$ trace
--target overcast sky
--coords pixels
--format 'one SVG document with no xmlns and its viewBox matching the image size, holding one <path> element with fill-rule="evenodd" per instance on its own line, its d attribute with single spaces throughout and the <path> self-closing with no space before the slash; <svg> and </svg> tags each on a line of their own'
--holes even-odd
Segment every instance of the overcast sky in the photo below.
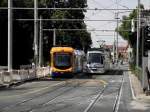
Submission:
<svg viewBox="0 0 150 112">
<path fill-rule="evenodd" d="M 88 2 L 88 8 L 105 8 L 103 9 L 111 8 L 109 9 L 117 8 L 117 7 L 121 9 L 132 8 L 130 9 L 136 8 L 137 4 L 138 4 L 138 0 L 87 0 Z M 95 19 L 106 20 L 110 20 L 115 19 L 115 11 L 105 10 L 101 11 L 94 11 L 88 10 L 86 14 L 86 19 L 90 19 L 91 20 Z M 117 35 L 113 32 L 107 32 L 93 31 L 91 32 L 92 36 L 93 46 L 96 47 L 98 47 L 98 43 L 95 41 L 104 40 L 106 41 L 106 44 L 112 44 L 115 36 L 113 35 Z M 93 29 L 110 30 L 115 30 L 116 26 L 117 26 L 117 22 L 107 21 L 86 21 L 86 23 L 88 27 L 88 29 Z M 141 3 L 145 5 L 143 6 L 147 9 L 149 9 L 150 7 L 150 0 L 141 0 Z M 130 12 L 120 11 L 119 12 L 119 18 L 121 19 L 123 15 L 128 15 L 129 13 Z M 126 45 L 127 42 L 125 41 L 120 37 L 119 38 L 119 45 Z"/>
</svg>

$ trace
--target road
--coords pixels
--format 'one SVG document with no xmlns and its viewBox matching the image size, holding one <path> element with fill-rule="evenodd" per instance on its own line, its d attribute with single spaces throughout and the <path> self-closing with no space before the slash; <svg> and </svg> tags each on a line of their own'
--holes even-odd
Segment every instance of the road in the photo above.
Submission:
<svg viewBox="0 0 150 112">
<path fill-rule="evenodd" d="M 4 88 L 0 90 L 0 112 L 100 112 L 98 111 L 105 112 L 132 112 L 132 109 L 130 103 L 132 99 L 131 96 L 131 92 L 128 74 L 127 68 L 128 69 L 127 65 L 123 66 L 119 67 L 112 70 L 102 75 L 97 74 L 89 76 L 85 75 L 86 74 L 81 74 L 71 79 L 60 79 L 52 80 L 48 79 L 48 78 L 30 82 L 25 83 L 20 85 L 5 89 Z"/>
</svg>

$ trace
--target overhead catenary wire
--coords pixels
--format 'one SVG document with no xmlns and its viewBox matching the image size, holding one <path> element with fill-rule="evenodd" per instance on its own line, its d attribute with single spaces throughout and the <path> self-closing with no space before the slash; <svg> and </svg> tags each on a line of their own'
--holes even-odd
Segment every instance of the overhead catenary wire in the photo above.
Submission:
<svg viewBox="0 0 150 112">
<path fill-rule="evenodd" d="M 116 22 L 116 21 L 120 22 L 125 21 L 132 21 L 132 19 L 130 20 L 122 20 L 118 19 L 120 20 L 112 19 L 107 19 L 109 20 L 103 19 L 105 20 L 101 19 L 42 19 L 42 21 L 112 21 Z M 16 19 L 14 20 L 23 21 L 33 21 L 34 19 Z M 40 19 L 36 19 L 38 21 L 40 21 Z M 137 21 L 136 19 L 135 21 Z"/>
<path fill-rule="evenodd" d="M 115 32 L 117 30 L 111 30 L 107 29 L 109 30 L 103 29 L 55 29 L 57 31 L 96 31 L 109 32 Z M 43 29 L 43 31 L 53 31 L 54 29 Z M 122 32 L 127 32 L 132 30 L 122 30 Z"/>
<path fill-rule="evenodd" d="M 107 9 L 111 6 L 115 4 L 114 3 L 107 7 L 102 6 L 100 3 L 94 0 L 94 1 L 97 5 L 101 5 L 102 8 Z M 115 13 L 111 10 L 108 10 L 112 13 Z"/>
<path fill-rule="evenodd" d="M 99 10 L 115 10 L 113 11 L 118 10 L 130 10 L 131 11 L 136 9 L 134 8 L 127 9 L 123 8 L 119 8 L 121 9 L 117 8 L 119 9 L 113 8 L 44 8 L 46 7 L 40 8 L 38 6 L 37 10 L 96 10 L 94 11 Z M 34 10 L 34 8 L 30 7 L 14 7 L 11 9 L 18 10 Z M 3 8 L 5 10 L 9 8 L 7 7 L 0 7 L 1 11 Z"/>
</svg>

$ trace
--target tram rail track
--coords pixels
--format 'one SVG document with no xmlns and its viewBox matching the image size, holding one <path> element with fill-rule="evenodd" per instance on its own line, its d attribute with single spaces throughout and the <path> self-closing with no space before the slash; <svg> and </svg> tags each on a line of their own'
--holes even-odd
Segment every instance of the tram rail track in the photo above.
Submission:
<svg viewBox="0 0 150 112">
<path fill-rule="evenodd" d="M 78 85 L 81 85 L 87 82 L 88 81 L 81 81 L 83 82 L 75 81 L 76 82 L 71 85 L 69 84 L 72 83 L 72 80 L 66 80 L 64 84 L 59 86 L 60 87 L 57 87 L 51 91 L 47 92 L 46 93 L 41 95 L 42 94 L 38 95 L 37 95 L 31 98 L 24 100 L 12 105 L 5 107 L 1 109 L 2 112 L 8 109 L 18 106 L 22 105 L 28 102 L 37 98 L 38 96 L 38 98 L 41 97 L 45 96 L 45 95 L 50 93 L 53 92 L 57 91 L 59 89 L 64 88 L 62 87 L 67 86 L 67 83 L 69 88 L 65 90 L 62 92 L 61 92 L 57 95 L 50 99 L 48 102 L 44 103 L 41 104 L 36 106 L 33 108 L 26 111 L 24 112 L 32 112 L 34 109 L 39 107 L 48 105 L 48 103 L 49 103 L 57 98 L 62 95 L 68 92 L 69 91 L 73 90 L 75 88 L 80 86 Z"/>
<path fill-rule="evenodd" d="M 123 74 L 122 81 L 117 95 L 116 98 L 113 108 L 113 112 L 118 112 L 121 98 L 123 87 L 125 74 Z"/>
<path fill-rule="evenodd" d="M 92 112 L 92 108 L 94 108 L 94 106 L 96 103 L 98 99 L 99 101 L 103 99 L 104 97 L 103 98 L 104 94 L 104 93 L 108 87 L 109 87 L 110 83 L 109 84 L 105 86 L 102 90 L 103 91 L 100 91 L 94 99 L 92 102 L 91 100 L 91 102 L 88 106 L 83 112 L 90 112 L 91 111 Z M 117 93 L 115 101 L 113 108 L 113 112 L 118 112 L 119 108 L 120 102 L 122 91 L 124 80 L 124 74 L 123 74 L 121 82 L 121 85 L 119 87 L 118 93 Z M 120 73 L 120 71 L 116 71 L 119 73 Z"/>
<path fill-rule="evenodd" d="M 57 91 L 57 90 L 62 88 L 66 86 L 70 87 L 66 89 L 55 96 L 50 97 L 50 100 L 47 101 L 39 104 L 33 105 L 33 107 L 30 107 L 26 110 L 20 112 L 33 112 L 41 108 L 45 108 L 47 106 L 51 106 L 57 103 L 62 104 L 67 101 L 73 101 L 77 99 L 82 99 L 87 97 L 90 101 L 91 100 L 87 107 L 84 110 L 83 108 L 83 112 L 92 112 L 92 110 L 97 102 L 97 100 L 101 101 L 104 97 L 105 96 L 105 92 L 112 82 L 111 81 L 112 78 L 113 79 L 113 75 L 112 76 L 111 80 L 110 78 L 109 81 L 110 81 L 107 85 L 103 85 L 103 87 L 97 88 L 95 92 L 96 93 L 82 95 L 80 96 L 74 96 L 63 99 L 60 102 L 59 99 L 64 97 L 61 97 L 68 92 L 70 95 L 70 91 L 75 89 L 75 88 L 77 89 L 89 81 L 87 80 L 78 81 L 78 79 L 75 79 L 67 80 L 64 82 L 65 84 L 58 86 L 54 89 L 52 89 L 52 91 L 47 92 L 42 95 L 40 95 L 40 94 L 33 97 L 17 103 L 13 105 L 8 106 L 7 108 L 3 108 L 2 111 L 3 112 L 8 109 L 10 109 L 14 107 L 22 105 L 26 105 L 26 103 L 37 98 L 38 97 L 42 97 L 48 93 Z M 124 79 L 124 74 L 121 81 L 118 82 L 122 84 L 119 86 L 117 95 L 113 105 L 114 105 L 112 110 L 114 111 L 112 112 L 118 112 L 119 104 L 121 96 L 121 93 Z M 49 111 L 58 111 L 58 112 L 62 109 L 69 108 L 73 106 L 73 104 L 65 104 L 63 107 L 55 108 Z M 118 74 L 121 72 L 119 71 L 111 71 L 112 75 L 113 74 Z M 49 89 L 48 87 L 47 89 Z M 103 103 L 102 101 L 101 103 Z"/>
<path fill-rule="evenodd" d="M 15 107 L 27 102 L 28 102 L 38 97 L 41 97 L 45 95 L 55 91 L 61 88 L 62 88 L 69 83 L 69 80 L 67 80 L 65 81 L 51 85 L 52 86 L 47 86 L 43 88 L 30 93 L 30 92 L 27 94 L 23 94 L 22 96 L 28 95 L 40 92 L 51 88 L 55 88 L 50 91 L 47 91 L 43 93 L 45 94 L 39 93 L 41 94 L 36 94 L 36 95 L 25 100 L 23 100 L 14 104 L 1 108 L 1 112 L 2 111 L 6 109 Z M 15 95 L 18 96 L 20 95 Z"/>
</svg>

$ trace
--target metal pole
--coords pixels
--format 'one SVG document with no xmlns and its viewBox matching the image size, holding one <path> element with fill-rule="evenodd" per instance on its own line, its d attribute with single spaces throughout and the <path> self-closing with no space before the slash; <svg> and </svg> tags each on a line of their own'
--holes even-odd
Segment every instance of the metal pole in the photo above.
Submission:
<svg viewBox="0 0 150 112">
<path fill-rule="evenodd" d="M 37 59 L 38 55 L 38 20 L 37 22 L 38 16 L 38 12 L 37 8 L 38 4 L 38 0 L 34 0 L 34 56 L 35 68 L 36 68 L 38 60 L 37 61 L 38 57 Z"/>
<path fill-rule="evenodd" d="M 114 36 L 113 49 L 113 64 L 115 61 L 115 33 L 114 31 Z"/>
<path fill-rule="evenodd" d="M 53 32 L 53 46 L 56 46 L 56 29 L 54 27 Z"/>
<path fill-rule="evenodd" d="M 42 66 L 43 54 L 43 27 L 42 16 L 40 16 L 40 37 L 39 41 L 40 39 L 39 44 L 39 66 L 41 67 Z"/>
<path fill-rule="evenodd" d="M 139 67 L 139 45 L 140 31 L 140 0 L 138 0 L 138 4 L 137 15 L 137 40 L 136 53 L 136 66 Z"/>
<path fill-rule="evenodd" d="M 13 17 L 12 12 L 12 8 L 13 4 L 12 6 L 12 0 L 8 0 L 8 71 L 11 71 L 12 69 L 12 41 L 13 35 L 12 37 L 13 31 L 12 33 L 13 30 L 12 29 L 13 25 L 12 20 Z"/>
<path fill-rule="evenodd" d="M 116 60 L 118 63 L 118 21 L 119 23 L 118 18 L 119 20 L 118 16 L 119 12 L 116 13 L 117 24 L 117 28 L 115 29 L 117 29 L 116 34 Z"/>
<path fill-rule="evenodd" d="M 117 33 L 116 44 L 117 44 L 116 47 L 116 53 L 117 63 L 118 61 L 118 54 L 119 56 L 118 52 L 119 54 L 118 49 L 119 45 L 118 44 L 118 12 L 117 14 Z"/>
</svg>

